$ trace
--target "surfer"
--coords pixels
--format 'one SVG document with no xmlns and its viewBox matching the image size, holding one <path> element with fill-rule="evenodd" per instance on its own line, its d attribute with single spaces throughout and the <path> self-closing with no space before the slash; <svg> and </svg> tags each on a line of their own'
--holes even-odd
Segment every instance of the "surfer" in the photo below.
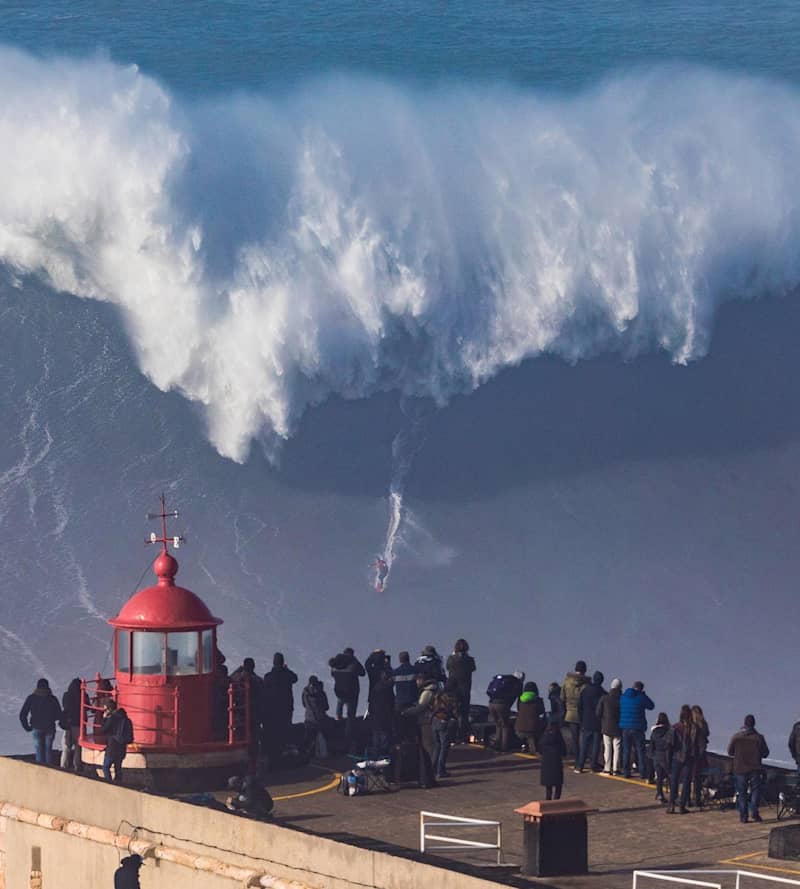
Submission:
<svg viewBox="0 0 800 889">
<path fill-rule="evenodd" d="M 389 567 L 384 558 L 378 556 L 375 563 L 376 571 L 376 576 L 375 587 L 376 591 L 381 592 L 384 590 L 386 578 L 388 577 L 389 571 Z"/>
</svg>

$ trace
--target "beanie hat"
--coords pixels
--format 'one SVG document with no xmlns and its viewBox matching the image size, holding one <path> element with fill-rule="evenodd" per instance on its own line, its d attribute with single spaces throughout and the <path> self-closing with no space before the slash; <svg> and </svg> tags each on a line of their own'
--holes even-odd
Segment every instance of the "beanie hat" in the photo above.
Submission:
<svg viewBox="0 0 800 889">
<path fill-rule="evenodd" d="M 48 680 L 45 678 L 40 678 L 37 682 L 37 689 L 48 689 L 50 688 Z"/>
<path fill-rule="evenodd" d="M 604 678 L 604 674 L 599 671 L 595 671 L 593 675 L 592 680 L 593 684 L 598 685 L 602 685 Z"/>
<path fill-rule="evenodd" d="M 622 687 L 622 683 L 621 679 L 617 678 L 616 678 L 612 680 L 611 684 L 611 688 L 614 689 L 618 689 Z"/>
</svg>

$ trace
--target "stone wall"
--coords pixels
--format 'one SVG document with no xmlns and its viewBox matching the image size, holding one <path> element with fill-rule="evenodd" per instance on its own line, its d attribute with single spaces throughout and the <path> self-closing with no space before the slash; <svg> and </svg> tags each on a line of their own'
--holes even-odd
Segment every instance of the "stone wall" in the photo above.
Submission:
<svg viewBox="0 0 800 889">
<path fill-rule="evenodd" d="M 431 889 L 490 889 L 498 884 L 423 863 L 352 846 L 275 825 L 252 821 L 225 813 L 0 756 L 0 865 L 0 889 L 29 889 L 32 855 L 40 854 L 44 889 L 72 886 L 82 889 L 105 889 L 113 884 L 112 874 L 132 841 L 134 850 L 147 849 L 141 877 L 142 889 L 232 889 L 244 883 L 233 879 L 234 868 L 310 889 Z M 244 885 L 279 885 L 251 877 Z"/>
</svg>

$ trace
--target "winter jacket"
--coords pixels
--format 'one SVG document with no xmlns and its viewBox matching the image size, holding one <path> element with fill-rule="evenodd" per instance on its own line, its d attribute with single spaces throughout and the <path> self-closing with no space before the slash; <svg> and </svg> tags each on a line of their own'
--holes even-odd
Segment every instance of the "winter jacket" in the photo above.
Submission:
<svg viewBox="0 0 800 889">
<path fill-rule="evenodd" d="M 38 730 L 50 734 L 54 734 L 57 722 L 61 719 L 62 711 L 56 698 L 49 688 L 38 688 L 27 697 L 19 713 L 20 722 L 26 731 Z"/>
<path fill-rule="evenodd" d="M 763 736 L 753 728 L 743 728 L 731 738 L 727 752 L 729 756 L 733 757 L 733 774 L 742 775 L 761 769 L 762 759 L 769 756 L 769 749 Z"/>
<path fill-rule="evenodd" d="M 329 708 L 329 704 L 327 695 L 321 682 L 313 684 L 309 684 L 303 689 L 301 698 L 304 709 L 304 722 L 309 725 L 320 726 L 324 724 L 326 720 L 326 715 Z"/>
<path fill-rule="evenodd" d="M 793 725 L 788 741 L 788 746 L 792 757 L 798 762 L 800 762 L 800 720 Z"/>
<path fill-rule="evenodd" d="M 655 766 L 659 766 L 667 770 L 670 765 L 670 758 L 671 726 L 663 724 L 658 724 L 652 728 L 649 754 Z"/>
<path fill-rule="evenodd" d="M 707 723 L 704 719 L 701 724 L 695 723 L 696 746 L 698 767 L 705 768 L 708 766 L 707 750 L 710 736 L 710 731 Z"/>
<path fill-rule="evenodd" d="M 421 655 L 415 662 L 415 667 L 418 674 L 422 674 L 443 683 L 446 679 L 441 657 L 438 653 L 430 655 Z"/>
<path fill-rule="evenodd" d="M 697 736 L 693 722 L 687 725 L 681 722 L 672 725 L 669 741 L 669 755 L 670 761 L 677 761 L 685 764 L 694 763 L 697 757 Z"/>
<path fill-rule="evenodd" d="M 284 665 L 282 666 L 274 666 L 264 677 L 262 688 L 262 697 L 265 717 L 276 716 L 291 716 L 294 709 L 293 686 L 298 680 L 297 674 Z"/>
<path fill-rule="evenodd" d="M 621 730 L 630 729 L 646 731 L 647 723 L 645 711 L 654 709 L 654 703 L 644 691 L 639 691 L 629 688 L 622 695 L 620 701 L 620 716 L 619 723 Z"/>
<path fill-rule="evenodd" d="M 560 687 L 558 690 L 553 692 L 548 695 L 550 706 L 549 721 L 555 723 L 563 724 L 564 710 L 564 706 L 560 696 Z"/>
<path fill-rule="evenodd" d="M 418 725 L 423 726 L 430 723 L 435 696 L 438 690 L 438 684 L 432 680 L 428 680 L 420 691 L 417 703 L 404 711 L 404 715 L 416 717 Z"/>
<path fill-rule="evenodd" d="M 533 691 L 522 692 L 519 701 L 514 731 L 518 734 L 536 736 L 544 730 L 545 724 L 545 707 L 542 698 Z"/>
<path fill-rule="evenodd" d="M 352 655 L 342 653 L 332 658 L 329 662 L 334 683 L 334 691 L 337 697 L 345 701 L 357 699 L 360 690 L 359 677 L 366 675 L 362 664 Z"/>
<path fill-rule="evenodd" d="M 79 680 L 73 680 L 62 697 L 62 713 L 60 721 L 61 727 L 65 729 L 74 728 L 79 728 L 80 724 L 81 706 L 81 686 Z M 84 694 L 85 702 L 88 706 L 89 702 L 88 695 Z"/>
<path fill-rule="evenodd" d="M 381 650 L 376 650 L 371 653 L 364 663 L 364 667 L 370 689 L 387 667 L 388 658 L 385 651 Z"/>
<path fill-rule="evenodd" d="M 418 690 L 416 684 L 417 667 L 409 663 L 402 663 L 393 670 L 396 705 L 400 711 L 417 702 L 418 695 Z"/>
<path fill-rule="evenodd" d="M 391 731 L 395 716 L 395 703 L 393 683 L 393 676 L 384 672 L 374 680 L 369 697 L 369 713 L 373 726 L 387 732 Z"/>
<path fill-rule="evenodd" d="M 607 693 L 602 684 L 604 678 L 602 673 L 596 672 L 590 685 L 584 686 L 581 690 L 578 701 L 578 720 L 583 730 L 588 731 L 599 731 L 601 726 L 600 720 L 597 714 L 597 709 L 599 702 Z"/>
<path fill-rule="evenodd" d="M 539 741 L 538 748 L 540 759 L 540 782 L 542 786 L 563 785 L 563 758 L 566 754 L 566 746 L 560 730 L 552 731 L 547 730 Z"/>
<path fill-rule="evenodd" d="M 247 682 L 249 691 L 249 702 L 251 727 L 257 726 L 262 721 L 264 703 L 263 688 L 263 682 L 260 676 L 255 673 L 247 670 L 242 666 L 234 671 L 230 678 L 230 682 L 235 685 Z"/>
<path fill-rule="evenodd" d="M 124 755 L 127 749 L 127 742 L 123 739 L 128 738 L 133 739 L 133 726 L 124 709 L 120 708 L 111 713 L 104 719 L 101 730 L 106 739 L 106 749 L 113 752 L 120 752 Z"/>
<path fill-rule="evenodd" d="M 474 658 L 465 652 L 453 652 L 447 659 L 446 666 L 448 678 L 456 681 L 459 691 L 463 694 L 467 694 L 471 691 L 472 675 L 476 669 L 476 664 Z"/>
<path fill-rule="evenodd" d="M 495 684 L 495 678 L 487 689 L 487 694 L 490 703 L 504 703 L 509 709 L 513 708 L 523 690 L 523 683 L 521 679 L 511 674 L 502 674 L 501 690 L 490 692 Z"/>
<path fill-rule="evenodd" d="M 599 700 L 596 712 L 600 722 L 600 726 L 602 734 L 613 738 L 621 738 L 620 714 L 621 688 L 612 688 L 610 692 Z"/>
<path fill-rule="evenodd" d="M 583 674 L 572 672 L 568 672 L 562 685 L 561 692 L 561 700 L 564 705 L 564 712 L 563 721 L 566 723 L 579 723 L 578 705 L 580 694 L 584 686 L 588 685 L 590 680 Z"/>
</svg>

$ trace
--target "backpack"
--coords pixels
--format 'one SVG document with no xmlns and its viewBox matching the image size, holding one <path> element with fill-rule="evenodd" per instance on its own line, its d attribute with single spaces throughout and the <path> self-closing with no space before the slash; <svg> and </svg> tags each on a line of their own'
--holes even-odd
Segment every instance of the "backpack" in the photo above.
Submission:
<svg viewBox="0 0 800 889">
<path fill-rule="evenodd" d="M 119 719 L 112 737 L 120 746 L 126 746 L 134 742 L 133 726 L 131 720 L 126 716 Z"/>
<path fill-rule="evenodd" d="M 486 693 L 490 700 L 493 699 L 502 698 L 508 689 L 508 676 L 497 674 L 492 680 L 487 688 Z"/>
<path fill-rule="evenodd" d="M 432 717 L 437 720 L 449 722 L 454 716 L 454 703 L 452 697 L 446 692 L 442 691 L 437 693 L 434 697 L 432 707 Z"/>
</svg>

